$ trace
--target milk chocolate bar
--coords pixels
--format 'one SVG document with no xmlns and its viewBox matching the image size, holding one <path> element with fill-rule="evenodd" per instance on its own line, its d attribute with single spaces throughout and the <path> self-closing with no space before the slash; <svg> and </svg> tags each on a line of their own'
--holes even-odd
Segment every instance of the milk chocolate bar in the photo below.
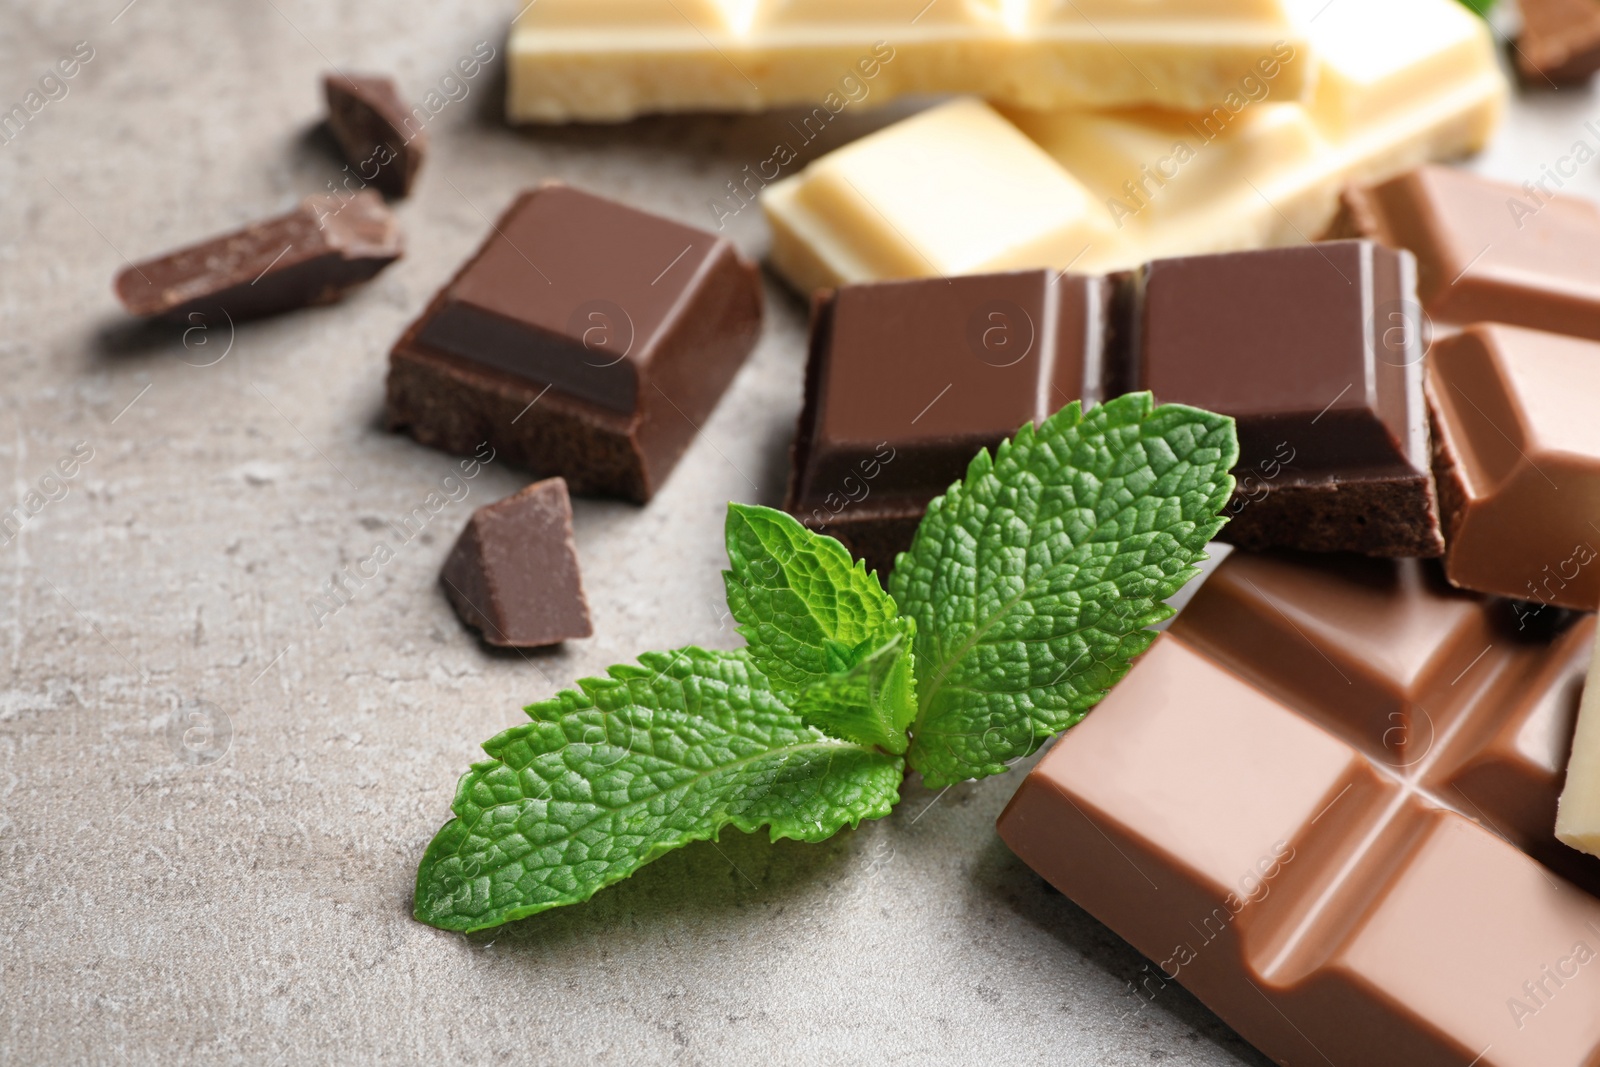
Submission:
<svg viewBox="0 0 1600 1067">
<path fill-rule="evenodd" d="M 763 190 L 762 203 L 774 230 L 771 263 L 799 291 L 883 279 L 1043 267 L 1093 272 L 1128 268 L 1148 259 L 1300 243 L 1324 231 L 1335 214 L 1339 189 L 1348 182 L 1373 180 L 1479 149 L 1499 121 L 1506 93 L 1487 26 L 1454 0 L 1294 0 L 1306 22 L 1316 86 L 1310 101 L 1298 102 L 1283 79 L 1307 55 L 1291 43 L 1265 51 L 1224 90 L 1182 111 L 994 108 L 961 100 L 902 121 L 834 152 Z"/>
<path fill-rule="evenodd" d="M 1254 549 L 1274 546 L 1404 557 L 1438 556 L 1444 549 L 1431 470 L 1427 408 L 1423 394 L 1423 339 L 1420 325 L 1405 318 L 1415 307 L 1414 261 L 1410 255 L 1358 240 L 1254 252 L 1156 260 L 1129 276 L 1131 319 L 1115 380 L 1116 391 L 1152 390 L 1158 402 L 1185 403 L 1236 418 L 1242 457 L 1222 539 Z"/>
<path fill-rule="evenodd" d="M 1600 606 L 1600 429 L 1591 401 L 1600 391 L 1600 343 L 1502 325 L 1481 324 L 1435 344 L 1428 358 L 1427 389 L 1434 416 L 1436 467 L 1447 541 L 1445 568 L 1452 582 L 1461 587 L 1585 611 Z"/>
<path fill-rule="evenodd" d="M 847 287 L 816 300 L 804 403 L 792 456 L 792 471 L 785 507 L 810 528 L 838 538 L 873 570 L 888 571 L 897 553 L 907 548 L 928 503 L 961 477 L 980 448 L 995 448 L 1027 421 L 1040 421 L 1070 401 L 1099 397 L 1110 288 L 1104 279 L 1034 271 L 1017 273 Z"/>
<path fill-rule="evenodd" d="M 1279 0 L 1076 0 L 1068 5 L 1051 0 L 545 0 L 527 6 L 510 30 L 506 113 L 515 122 L 621 121 L 643 113 L 679 111 L 750 111 L 797 105 L 814 110 L 807 118 L 822 126 L 843 107 L 883 102 L 905 93 L 970 93 L 1033 107 L 1157 105 L 1192 109 L 1220 96 L 1278 43 L 1305 53 L 1304 36 Z M 1283 92 L 1292 99 L 1309 83 L 1302 63 L 1284 74 Z"/>
<path fill-rule="evenodd" d="M 386 76 L 337 73 L 325 75 L 324 90 L 329 112 L 329 127 L 357 178 L 394 197 L 407 196 L 426 154 L 427 138 L 422 128 L 411 130 L 411 110 L 402 100 L 394 80 Z"/>
<path fill-rule="evenodd" d="M 1128 995 L 1134 1012 L 1179 981 L 1276 1063 L 1414 1067 L 1425 1064 L 1489 1067 L 1575 1067 L 1600 1060 L 1600 985 L 1589 973 L 1600 954 L 1597 861 L 1557 843 L 1551 831 L 1579 693 L 1595 634 L 1588 616 L 1550 638 L 1518 631 L 1506 603 L 1450 591 L 1431 562 L 1233 554 L 1095 712 L 1059 742 L 1025 781 L 999 821 L 1000 835 L 1025 862 L 1152 960 Z"/>
<path fill-rule="evenodd" d="M 1156 261 L 1114 279 L 1034 271 L 848 286 L 815 300 L 805 400 L 797 431 L 786 508 L 812 529 L 831 534 L 881 572 L 906 548 L 929 501 L 963 476 L 973 456 L 1076 399 L 1089 403 L 1132 390 L 1151 390 L 1159 402 L 1185 403 L 1232 416 L 1237 420 L 1241 457 L 1223 539 L 1252 548 L 1275 546 L 1387 556 L 1438 556 L 1444 549 L 1433 477 L 1423 379 L 1423 334 L 1405 315 L 1416 307 L 1411 255 L 1360 240 L 1282 249 Z"/>
<path fill-rule="evenodd" d="M 460 535 L 441 572 L 441 586 L 464 623 L 478 629 L 487 643 L 505 647 L 542 647 L 593 634 L 573 537 L 571 506 L 566 485 L 559 477 L 534 483 L 510 497 L 476 510 Z"/>
<path fill-rule="evenodd" d="M 563 475 L 572 491 L 646 501 L 657 491 L 692 441 L 755 344 L 761 324 L 762 296 L 757 268 L 723 238 L 562 185 L 549 184 L 520 195 L 493 226 L 483 245 L 402 336 L 392 351 L 387 394 L 387 424 L 435 447 L 466 454 L 484 441 L 538 475 Z"/>
<path fill-rule="evenodd" d="M 1563 87 L 1585 83 L 1600 67 L 1600 5 L 1593 0 L 1519 0 L 1518 8 L 1522 18 L 1522 31 L 1516 42 L 1515 56 L 1518 71 L 1524 83 L 1532 87 Z"/>
<path fill-rule="evenodd" d="M 188 323 L 194 314 L 241 320 L 338 300 L 351 288 L 365 282 L 403 255 L 403 244 L 398 223 L 377 193 L 363 190 L 348 197 L 325 195 L 309 197 L 288 214 L 254 223 L 238 231 L 128 266 L 115 279 L 115 292 L 128 311 L 138 316 L 161 316 Z"/>
<path fill-rule="evenodd" d="M 1417 256 L 1419 297 L 1433 322 L 1446 327 L 1493 321 L 1600 340 L 1600 208 L 1588 200 L 1556 194 L 1551 184 L 1561 179 L 1547 168 L 1539 180 L 1519 187 L 1448 167 L 1423 167 L 1384 182 L 1352 186 L 1343 193 L 1341 211 L 1332 228 L 1333 236 L 1361 236 L 1411 251 Z"/>
</svg>

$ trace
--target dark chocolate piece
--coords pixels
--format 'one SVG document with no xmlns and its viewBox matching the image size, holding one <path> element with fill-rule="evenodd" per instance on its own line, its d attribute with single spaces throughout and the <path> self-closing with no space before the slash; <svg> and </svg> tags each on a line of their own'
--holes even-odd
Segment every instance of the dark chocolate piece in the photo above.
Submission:
<svg viewBox="0 0 1600 1067">
<path fill-rule="evenodd" d="M 573 537 L 571 507 L 565 482 L 558 477 L 534 483 L 510 497 L 475 510 L 442 569 L 441 584 L 463 622 L 480 630 L 486 642 L 503 647 L 542 647 L 593 634 Z"/>
<path fill-rule="evenodd" d="M 1492 321 L 1600 340 L 1600 208 L 1587 200 L 1552 194 L 1531 183 L 1522 187 L 1492 181 L 1455 168 L 1426 166 L 1382 183 L 1347 187 L 1333 231 L 1336 236 L 1362 236 L 1413 252 L 1418 260 L 1418 295 L 1428 316 L 1437 324 L 1459 326 Z"/>
<path fill-rule="evenodd" d="M 345 157 L 359 179 L 374 186 L 391 197 L 405 197 L 409 192 L 426 154 L 427 138 L 420 125 L 411 131 L 412 112 L 401 99 L 394 80 L 386 76 L 332 73 L 324 77 L 324 89 L 329 111 L 328 123 Z"/>
<path fill-rule="evenodd" d="M 1504 603 L 1449 591 L 1433 563 L 1233 553 L 1103 703 L 1055 746 L 1023 783 L 998 823 L 1001 836 L 1026 863 L 1153 961 L 1134 980 L 1129 1012 L 1140 1010 L 1170 982 L 1179 981 L 1276 1063 L 1408 1067 L 1421 1064 L 1532 1067 L 1600 1063 L 1600 985 L 1586 973 L 1600 956 L 1600 862 L 1556 843 L 1553 820 L 1595 626 L 1588 617 L 1546 642 L 1508 630 Z"/>
<path fill-rule="evenodd" d="M 838 538 L 873 569 L 886 572 L 908 544 L 929 502 L 962 477 L 979 449 L 994 448 L 1028 421 L 1039 421 L 1074 400 L 1093 399 L 1098 391 L 1109 288 L 1103 279 L 1030 272 L 847 286 L 818 298 L 814 307 L 804 409 L 800 418 L 785 508 L 811 528 Z"/>
<path fill-rule="evenodd" d="M 1508 326 L 1483 324 L 1435 344 L 1429 358 L 1428 392 L 1434 415 L 1436 467 L 1447 536 L 1445 568 L 1450 580 L 1461 587 L 1559 607 L 1593 610 L 1600 605 L 1600 429 L 1595 400 L 1600 394 L 1600 343 Z"/>
<path fill-rule="evenodd" d="M 294 211 L 126 268 L 116 277 L 115 290 L 124 307 L 137 316 L 161 316 L 187 322 L 191 315 L 224 316 L 236 321 L 339 300 L 349 289 L 368 280 L 403 254 L 403 244 L 397 221 L 377 193 L 365 190 L 346 198 L 331 195 L 309 197 Z"/>
<path fill-rule="evenodd" d="M 1444 549 L 1430 470 L 1427 413 L 1422 386 L 1423 337 L 1415 325 L 1414 263 L 1411 256 L 1363 240 L 1251 252 L 1156 260 L 1130 276 L 1133 324 L 1117 380 L 1119 391 L 1151 390 L 1157 402 L 1189 404 L 1236 418 L 1240 443 L 1239 484 L 1220 538 L 1248 548 L 1276 546 L 1404 557 L 1438 556 Z"/>
<path fill-rule="evenodd" d="M 720 237 L 562 185 L 549 184 L 520 195 L 500 218 L 479 250 L 404 334 L 391 353 L 387 423 L 429 445 L 465 454 L 486 441 L 513 461 L 540 474 L 561 474 L 575 493 L 613 495 L 645 502 L 659 489 L 749 354 L 760 332 L 762 297 L 758 269 Z"/>
<path fill-rule="evenodd" d="M 1518 8 L 1522 18 L 1522 31 L 1516 42 L 1515 57 L 1518 71 L 1525 85 L 1537 87 L 1581 85 L 1600 69 L 1600 3 L 1595 0 L 1519 0 Z"/>
</svg>

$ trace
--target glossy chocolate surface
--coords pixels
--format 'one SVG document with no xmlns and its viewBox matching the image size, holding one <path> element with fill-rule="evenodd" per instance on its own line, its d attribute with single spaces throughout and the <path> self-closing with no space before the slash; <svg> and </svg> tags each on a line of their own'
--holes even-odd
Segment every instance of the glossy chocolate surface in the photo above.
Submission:
<svg viewBox="0 0 1600 1067">
<path fill-rule="evenodd" d="M 347 196 L 310 196 L 293 211 L 125 268 L 116 278 L 115 291 L 126 308 L 137 316 L 163 316 L 197 326 L 192 314 L 236 321 L 341 299 L 348 289 L 365 282 L 402 255 L 403 244 L 398 222 L 377 193 L 366 190 Z"/>
<path fill-rule="evenodd" d="M 1408 1067 L 1419 1064 L 1537 1067 L 1589 1064 L 1600 1058 L 1600 979 L 1589 973 L 1600 953 L 1600 863 L 1554 842 L 1554 815 L 1581 686 L 1595 637 L 1591 617 L 1561 630 L 1523 626 L 1507 602 L 1452 592 L 1430 562 L 1234 553 L 1118 687 L 1037 766 L 999 821 L 1000 834 L 1027 863 L 1152 960 L 1135 984 L 1139 1007 L 1179 981 L 1276 1062 Z"/>
<path fill-rule="evenodd" d="M 1347 188 L 1335 233 L 1342 236 L 1364 236 L 1414 253 L 1418 262 L 1418 290 L 1423 307 L 1437 324 L 1456 325 L 1493 321 L 1600 340 L 1600 208 L 1587 200 L 1489 180 L 1456 168 L 1426 166 L 1380 184 Z"/>
<path fill-rule="evenodd" d="M 1026 422 L 1039 421 L 1066 404 L 1090 396 L 1098 382 L 1107 290 L 1102 279 L 1029 272 L 845 287 L 820 301 L 814 312 L 811 359 L 788 507 L 821 530 L 838 511 L 919 511 L 962 476 L 980 448 L 994 448 Z"/>
<path fill-rule="evenodd" d="M 573 537 L 571 507 L 565 482 L 558 477 L 534 483 L 502 501 L 476 509 L 441 571 L 441 584 L 463 622 L 480 630 L 485 642 L 506 647 L 538 647 L 593 635 Z"/>
<path fill-rule="evenodd" d="M 1429 357 L 1428 385 L 1435 416 L 1437 468 L 1447 534 L 1446 573 L 1459 586 L 1545 604 L 1593 611 L 1600 602 L 1600 425 L 1593 402 L 1600 393 L 1600 343 L 1508 326 L 1479 325 L 1435 345 Z"/>
</svg>

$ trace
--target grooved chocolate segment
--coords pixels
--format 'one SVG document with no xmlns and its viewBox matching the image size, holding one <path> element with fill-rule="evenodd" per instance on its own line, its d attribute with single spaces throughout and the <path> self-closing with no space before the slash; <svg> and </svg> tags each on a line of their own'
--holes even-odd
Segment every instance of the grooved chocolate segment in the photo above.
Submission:
<svg viewBox="0 0 1600 1067">
<path fill-rule="evenodd" d="M 1518 8 L 1523 24 L 1515 52 L 1518 70 L 1525 84 L 1534 87 L 1577 85 L 1587 81 L 1600 67 L 1600 4 L 1593 0 L 1519 0 Z"/>
<path fill-rule="evenodd" d="M 1117 381 L 1126 390 L 1149 389 L 1158 402 L 1185 403 L 1235 417 L 1241 448 L 1238 488 L 1222 538 L 1250 547 L 1282 546 L 1394 556 L 1436 556 L 1443 550 L 1429 468 L 1427 414 L 1422 391 L 1421 331 L 1388 327 L 1388 318 L 1415 304 L 1412 257 L 1361 240 L 1265 251 L 1152 261 L 1123 284 L 1135 287 L 1133 343 Z"/>
<path fill-rule="evenodd" d="M 1433 563 L 1233 554 L 1097 711 L 1056 745 L 1025 782 L 999 821 L 1001 835 L 1025 861 L 1154 961 L 1134 995 L 1145 1001 L 1178 980 L 1276 1062 L 1403 1067 L 1430 1064 L 1548 1067 L 1600 1060 L 1600 902 L 1600 862 L 1554 844 L 1553 813 L 1594 624 L 1588 617 L 1552 638 L 1517 631 L 1508 604 L 1443 589 Z M 1314 678 L 1304 668 L 1313 657 L 1324 663 Z"/>
<path fill-rule="evenodd" d="M 1418 263 L 1418 292 L 1425 311 L 1437 323 L 1457 325 L 1494 321 L 1600 340 L 1600 208 L 1586 200 L 1485 179 L 1458 169 L 1428 166 L 1376 185 L 1352 186 L 1345 190 L 1334 235 L 1367 237 L 1414 253 Z"/>
<path fill-rule="evenodd" d="M 457 451 L 484 440 L 537 473 L 564 475 L 576 491 L 646 500 L 660 487 L 752 349 L 760 329 L 762 300 L 758 272 L 731 244 L 711 234 L 553 183 L 521 195 L 498 220 L 484 244 L 398 342 L 391 356 L 387 422 L 424 442 Z"/>
<path fill-rule="evenodd" d="M 571 509 L 566 485 L 560 477 L 534 483 L 508 498 L 475 510 L 442 569 L 441 584 L 462 621 L 480 630 L 486 642 L 504 647 L 539 647 L 593 635 L 573 538 Z"/>
<path fill-rule="evenodd" d="M 1592 399 L 1600 390 L 1600 343 L 1506 326 L 1480 324 L 1435 345 L 1429 359 L 1428 388 L 1435 419 L 1437 466 L 1448 540 L 1445 568 L 1452 582 L 1463 587 L 1563 607 L 1594 610 L 1600 598 L 1600 423 L 1594 416 Z"/>
<path fill-rule="evenodd" d="M 365 190 L 348 197 L 310 196 L 293 211 L 183 249 L 129 266 L 116 277 L 115 290 L 124 307 L 137 316 L 163 316 L 185 322 L 195 313 L 237 321 L 340 299 L 349 288 L 366 281 L 402 255 L 403 245 L 397 221 L 377 193 Z"/>
<path fill-rule="evenodd" d="M 877 570 L 888 570 L 896 553 L 906 548 L 928 502 L 962 477 L 979 449 L 994 448 L 1026 422 L 1041 420 L 1073 400 L 1092 399 L 1099 387 L 1108 287 L 1103 279 L 1034 271 L 845 287 L 815 301 L 805 403 L 798 430 L 786 508 L 813 529 L 836 536 Z"/>
<path fill-rule="evenodd" d="M 421 128 L 409 130 L 410 110 L 403 102 L 393 79 L 379 75 L 344 74 L 335 72 L 324 76 L 324 90 L 329 112 L 329 126 L 358 179 L 373 185 L 388 195 L 402 197 L 408 194 L 426 154 L 427 138 Z"/>
</svg>

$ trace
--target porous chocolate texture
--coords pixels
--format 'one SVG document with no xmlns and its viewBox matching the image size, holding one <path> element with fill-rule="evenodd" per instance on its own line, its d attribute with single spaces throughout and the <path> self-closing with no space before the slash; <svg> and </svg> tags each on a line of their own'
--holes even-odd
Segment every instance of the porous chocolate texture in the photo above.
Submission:
<svg viewBox="0 0 1600 1067">
<path fill-rule="evenodd" d="M 1157 260 L 1123 278 L 1131 323 L 1114 375 L 1116 391 L 1151 390 L 1158 403 L 1183 403 L 1236 418 L 1240 445 L 1237 486 L 1220 539 L 1249 548 L 1281 547 L 1399 557 L 1437 557 L 1444 549 L 1430 462 L 1428 415 L 1422 387 L 1424 346 L 1416 299 L 1413 257 L 1366 241 L 1346 241 L 1273 250 Z"/>
<path fill-rule="evenodd" d="M 567 487 L 560 477 L 534 483 L 508 498 L 474 511 L 441 571 L 441 586 L 463 622 L 479 630 L 487 643 L 506 647 L 542 647 L 593 634 L 573 537 L 572 516 Z"/>
<path fill-rule="evenodd" d="M 408 123 L 415 122 L 393 79 L 382 75 L 347 74 L 335 72 L 324 76 L 324 90 L 329 112 L 328 124 L 356 178 L 395 198 L 408 195 L 427 152 L 427 140 L 419 122 L 413 130 Z"/>
<path fill-rule="evenodd" d="M 994 449 L 1026 422 L 1039 421 L 1069 402 L 1097 395 L 1109 288 L 1103 279 L 1027 270 L 1013 273 L 842 287 L 815 300 L 803 407 L 796 434 L 785 508 L 810 528 L 838 538 L 871 568 L 885 573 L 909 543 L 929 502 L 962 477 L 980 449 Z"/>
<path fill-rule="evenodd" d="M 307 198 L 295 210 L 185 248 L 128 266 L 116 277 L 115 292 L 132 315 L 166 317 L 192 325 L 242 320 L 339 300 L 351 288 L 367 281 L 403 254 L 403 242 L 397 221 L 377 193 L 365 190 L 347 196 L 320 195 Z"/>
<path fill-rule="evenodd" d="M 425 444 L 464 455 L 486 441 L 512 461 L 540 475 L 561 475 L 574 493 L 616 496 L 643 502 L 658 491 L 754 347 L 761 325 L 762 297 L 757 268 L 720 237 L 559 184 L 549 184 L 521 194 L 495 223 L 483 245 L 406 331 L 392 351 L 387 391 L 387 423 Z"/>
</svg>

